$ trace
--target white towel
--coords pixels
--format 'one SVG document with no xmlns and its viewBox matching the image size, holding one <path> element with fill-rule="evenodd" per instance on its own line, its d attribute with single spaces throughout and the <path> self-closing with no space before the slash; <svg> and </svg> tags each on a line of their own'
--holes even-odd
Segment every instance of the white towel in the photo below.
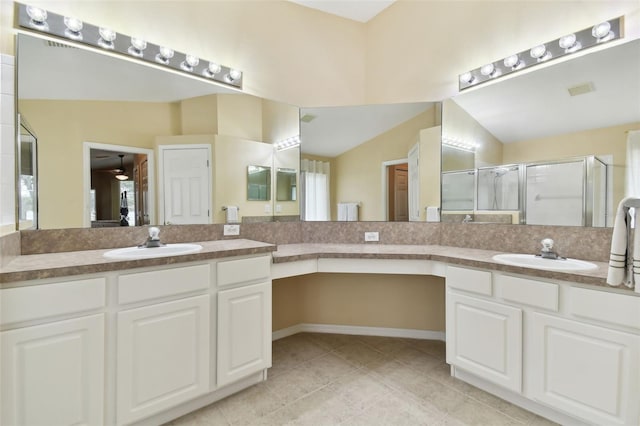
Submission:
<svg viewBox="0 0 640 426">
<path fill-rule="evenodd" d="M 611 249 L 607 280 L 607 284 L 614 286 L 618 286 L 623 284 L 631 289 L 640 274 L 634 274 L 634 263 L 640 266 L 640 233 L 635 231 L 634 244 L 634 250 L 635 254 L 631 252 L 630 244 L 631 230 L 631 217 L 629 213 L 631 201 L 636 200 L 630 197 L 622 200 L 619 205 L 614 221 L 614 225 L 611 245 Z M 639 209 L 634 209 L 635 213 L 635 221 L 637 224 L 638 212 Z M 639 272 L 639 268 L 635 268 L 635 272 Z"/>
<path fill-rule="evenodd" d="M 358 221 L 358 209 L 359 203 L 353 202 L 339 202 L 338 205 L 338 221 Z"/>
<path fill-rule="evenodd" d="M 429 222 L 439 222 L 440 220 L 440 208 L 436 206 L 430 206 L 426 208 L 426 221 Z"/>
<path fill-rule="evenodd" d="M 633 273 L 633 281 L 632 285 L 635 285 L 635 291 L 640 293 L 640 285 L 637 284 L 640 283 L 640 225 L 639 221 L 640 217 L 640 207 L 634 207 L 634 222 L 635 230 L 634 228 L 633 251 L 632 261 Z"/>
<path fill-rule="evenodd" d="M 237 206 L 227 206 L 226 209 L 226 222 L 229 223 L 238 223 L 239 221 L 239 207 Z"/>
</svg>

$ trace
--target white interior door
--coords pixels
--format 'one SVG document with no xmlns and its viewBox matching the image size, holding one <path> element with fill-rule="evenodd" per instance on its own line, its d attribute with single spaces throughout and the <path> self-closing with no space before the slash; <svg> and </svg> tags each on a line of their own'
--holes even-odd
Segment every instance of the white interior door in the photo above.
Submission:
<svg viewBox="0 0 640 426">
<path fill-rule="evenodd" d="M 210 154 L 211 150 L 209 146 L 197 146 L 195 147 L 165 147 L 161 149 L 162 179 L 162 193 L 164 197 L 163 208 L 165 224 L 210 224 L 211 188 Z"/>
<path fill-rule="evenodd" d="M 409 178 L 408 185 L 408 189 L 409 221 L 420 221 L 420 205 L 419 196 L 420 192 L 419 187 L 420 178 L 419 167 L 419 144 L 415 144 L 408 153 L 408 174 Z"/>
</svg>

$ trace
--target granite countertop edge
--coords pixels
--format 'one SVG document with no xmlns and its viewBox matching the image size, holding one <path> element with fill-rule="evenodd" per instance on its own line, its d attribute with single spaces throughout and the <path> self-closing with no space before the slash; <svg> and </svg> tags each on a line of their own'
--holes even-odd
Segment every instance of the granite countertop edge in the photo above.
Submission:
<svg viewBox="0 0 640 426">
<path fill-rule="evenodd" d="M 608 262 L 589 261 L 597 266 L 596 270 L 582 271 L 555 271 L 509 265 L 493 260 L 493 256 L 505 252 L 477 249 L 442 246 L 383 245 L 351 244 L 289 244 L 278 246 L 277 250 L 273 252 L 273 260 L 274 264 L 314 259 L 329 258 L 374 259 L 385 259 L 426 260 L 439 261 L 455 265 L 473 267 L 528 276 L 535 278 L 540 278 L 571 282 L 622 291 L 633 294 L 633 290 L 623 286 L 614 287 L 606 284 Z"/>
<path fill-rule="evenodd" d="M 228 257 L 270 253 L 276 250 L 276 245 L 257 241 L 241 239 L 223 240 L 195 242 L 203 247 L 199 252 L 189 254 L 130 260 L 110 259 L 103 256 L 110 249 L 28 255 L 18 256 L 0 269 L 0 288 L 8 288 L 19 282 L 53 278 L 116 271 L 156 266 L 165 266 Z"/>
<path fill-rule="evenodd" d="M 195 243 L 203 246 L 202 250 L 193 254 L 171 256 L 132 260 L 120 260 L 108 259 L 103 256 L 108 250 L 91 250 L 74 252 L 28 255 L 19 256 L 0 269 L 0 288 L 9 288 L 20 282 L 44 279 L 124 270 L 155 266 L 163 266 L 228 257 L 271 253 L 274 264 L 325 258 L 365 259 L 432 260 L 457 265 L 479 268 L 561 281 L 567 281 L 634 293 L 634 291 L 623 286 L 613 287 L 606 284 L 608 263 L 604 262 L 590 261 L 598 266 L 596 270 L 563 272 L 537 269 L 503 264 L 492 259 L 494 255 L 502 252 L 478 249 L 432 245 L 343 244 L 328 244 L 306 243 L 276 245 L 247 239 L 232 239 L 200 242 Z"/>
</svg>

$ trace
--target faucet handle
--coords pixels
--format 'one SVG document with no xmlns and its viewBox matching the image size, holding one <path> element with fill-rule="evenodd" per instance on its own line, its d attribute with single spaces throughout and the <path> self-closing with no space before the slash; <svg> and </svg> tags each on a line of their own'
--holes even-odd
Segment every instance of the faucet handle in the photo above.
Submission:
<svg viewBox="0 0 640 426">
<path fill-rule="evenodd" d="M 545 252 L 551 252 L 554 245 L 554 241 L 550 238 L 546 238 L 541 241 L 542 247 L 543 245 L 542 251 Z"/>
<path fill-rule="evenodd" d="M 158 227 L 150 227 L 149 230 L 149 238 L 152 240 L 159 240 L 159 236 L 160 230 Z"/>
</svg>

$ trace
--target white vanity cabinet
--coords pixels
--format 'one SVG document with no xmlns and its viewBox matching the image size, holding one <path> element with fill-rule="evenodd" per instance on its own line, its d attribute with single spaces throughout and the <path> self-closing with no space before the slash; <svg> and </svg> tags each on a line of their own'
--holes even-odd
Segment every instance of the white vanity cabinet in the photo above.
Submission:
<svg viewBox="0 0 640 426">
<path fill-rule="evenodd" d="M 4 425 L 104 424 L 105 348 L 105 315 L 99 312 L 105 305 L 105 278 L 92 278 L 53 282 L 47 284 L 0 290 L 0 301 L 1 323 L 4 331 L 0 332 L 1 357 L 0 372 L 1 394 L 0 423 Z"/>
<path fill-rule="evenodd" d="M 120 304 L 145 305 L 131 309 L 125 309 L 117 313 L 117 425 L 128 424 L 170 408 L 209 392 L 211 294 L 211 264 L 200 264 L 119 274 L 118 279 L 118 300 Z M 163 301 L 168 298 L 176 300 Z"/>
<path fill-rule="evenodd" d="M 271 299 L 270 256 L 257 257 L 222 261 L 217 264 L 218 307 L 217 362 L 217 386 L 223 386 L 265 369 L 271 367 L 271 316 L 272 303 Z"/>
<path fill-rule="evenodd" d="M 583 287 L 566 282 L 548 281 L 503 273 L 448 266 L 446 276 L 447 294 L 447 360 L 454 368 L 454 375 L 468 380 L 468 373 L 482 381 L 472 378 L 470 382 L 560 422 L 615 425 L 640 425 L 640 296 Z"/>
<path fill-rule="evenodd" d="M 520 392 L 522 383 L 522 309 L 487 300 L 484 296 L 490 296 L 493 292 L 490 272 L 449 266 L 447 272 L 446 315 L 446 329 L 447 341 L 446 350 L 447 362 L 492 382 L 514 391 Z"/>
</svg>

